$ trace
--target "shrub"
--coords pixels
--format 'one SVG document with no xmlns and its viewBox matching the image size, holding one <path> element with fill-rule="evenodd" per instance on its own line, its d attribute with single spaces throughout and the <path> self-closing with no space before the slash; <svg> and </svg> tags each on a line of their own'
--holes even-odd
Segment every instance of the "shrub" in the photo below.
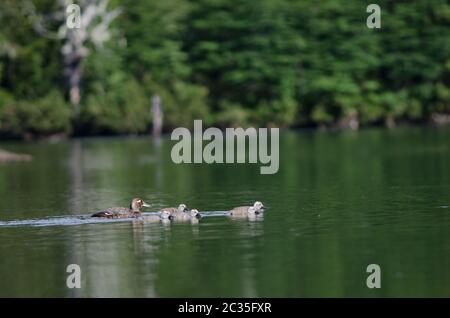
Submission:
<svg viewBox="0 0 450 318">
<path fill-rule="evenodd" d="M 70 106 L 66 103 L 61 95 L 56 91 L 51 91 L 49 94 L 35 101 L 26 100 L 17 102 L 12 102 L 8 104 L 0 109 L 0 132 L 4 135 L 16 137 L 35 136 L 50 136 L 56 134 L 69 134 L 71 130 L 71 111 Z"/>
<path fill-rule="evenodd" d="M 99 82 L 94 85 L 94 91 L 86 97 L 86 101 L 81 108 L 80 122 L 85 133 L 92 133 L 115 134 L 119 133 L 126 134 L 134 134 L 146 132 L 149 128 L 151 115 L 150 112 L 151 106 L 151 102 L 150 98 L 146 96 L 138 83 L 132 79 L 126 79 L 125 81 L 112 86 L 103 84 Z"/>
<path fill-rule="evenodd" d="M 148 75 L 145 80 L 145 84 L 151 95 L 159 95 L 161 99 L 161 103 L 164 114 L 164 128 L 183 127 L 191 128 L 195 119 L 202 119 L 206 125 L 209 125 L 212 121 L 207 102 L 208 93 L 208 89 L 200 85 L 187 83 L 183 81 L 174 81 L 166 86 L 162 86 L 155 83 L 153 81 Z"/>
</svg>

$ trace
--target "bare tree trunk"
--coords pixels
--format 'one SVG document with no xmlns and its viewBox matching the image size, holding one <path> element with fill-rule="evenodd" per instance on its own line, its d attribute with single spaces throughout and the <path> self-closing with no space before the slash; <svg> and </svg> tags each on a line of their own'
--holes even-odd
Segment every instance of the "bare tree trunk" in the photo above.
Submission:
<svg viewBox="0 0 450 318">
<path fill-rule="evenodd" d="M 152 133 L 154 137 L 158 137 L 161 135 L 163 122 L 163 113 L 161 105 L 161 100 L 159 96 L 155 95 L 152 99 L 152 108 L 153 122 Z"/>
<path fill-rule="evenodd" d="M 80 88 L 81 84 L 82 72 L 81 63 L 83 58 L 81 54 L 77 53 L 72 53 L 64 56 L 64 66 L 63 73 L 65 80 L 67 84 L 69 95 L 69 100 L 72 105 L 74 109 L 74 113 L 75 117 L 78 117 L 80 111 L 79 106 L 81 98 L 81 90 Z"/>
<path fill-rule="evenodd" d="M 394 128 L 396 125 L 396 123 L 394 117 L 392 115 L 388 115 L 385 119 L 385 127 L 389 128 L 390 129 Z"/>
</svg>

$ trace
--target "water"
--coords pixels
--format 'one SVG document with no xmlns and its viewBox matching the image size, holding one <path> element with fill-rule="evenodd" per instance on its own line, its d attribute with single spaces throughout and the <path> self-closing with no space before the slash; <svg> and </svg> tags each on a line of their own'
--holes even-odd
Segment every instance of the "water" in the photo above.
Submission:
<svg viewBox="0 0 450 318">
<path fill-rule="evenodd" d="M 224 296 L 261 297 L 351 297 L 450 296 L 450 128 L 403 128 L 390 131 L 373 129 L 356 132 L 327 133 L 323 132 L 284 132 L 280 140 L 280 171 L 275 175 L 259 175 L 259 165 L 174 165 L 170 159 L 171 142 L 165 139 L 158 144 L 147 138 L 101 138 L 72 140 L 58 143 L 38 142 L 19 143 L 2 141 L 0 148 L 32 154 L 35 159 L 29 163 L 0 164 L 0 296 L 89 297 L 206 297 Z M 198 223 L 150 224 L 120 220 L 83 220 L 77 217 L 106 207 L 127 205 L 130 199 L 137 196 L 153 203 L 152 211 L 182 202 L 209 214 Z M 270 207 L 263 217 L 253 221 L 228 219 L 221 211 L 259 199 Z M 66 266 L 73 263 L 81 266 L 82 289 L 66 288 Z M 381 289 L 366 288 L 367 265 L 374 263 L 381 266 Z"/>
</svg>

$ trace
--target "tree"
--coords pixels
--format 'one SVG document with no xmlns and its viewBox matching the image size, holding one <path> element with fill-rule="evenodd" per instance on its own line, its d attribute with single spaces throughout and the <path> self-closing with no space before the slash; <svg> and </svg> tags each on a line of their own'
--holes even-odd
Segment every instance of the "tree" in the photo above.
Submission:
<svg viewBox="0 0 450 318">
<path fill-rule="evenodd" d="M 253 2 L 243 0 L 233 1 L 221 0 L 213 1 L 193 1 L 193 6 L 188 19 L 189 23 L 185 32 L 185 47 L 193 67 L 193 80 L 208 87 L 212 93 L 211 102 L 215 110 L 220 112 L 222 116 L 230 116 L 229 110 L 239 108 L 244 110 L 252 123 L 285 125 L 292 124 L 296 110 L 295 91 L 296 83 L 301 74 L 298 65 L 302 47 L 302 38 L 293 27 L 294 16 L 291 11 L 289 1 L 279 1 L 261 0 L 256 6 Z"/>
<path fill-rule="evenodd" d="M 110 24 L 121 12 L 121 8 L 116 8 L 112 10 L 108 9 L 109 0 L 83 0 L 77 1 L 81 8 L 80 23 L 80 28 L 69 28 L 67 24 L 66 10 L 72 2 L 69 0 L 59 0 L 57 8 L 53 12 L 45 14 L 39 14 L 34 6 L 33 2 L 29 1 L 27 8 L 30 17 L 33 21 L 34 29 L 41 35 L 51 39 L 58 40 L 63 42 L 61 53 L 63 57 L 63 72 L 69 92 L 69 99 L 74 108 L 75 115 L 79 114 L 79 107 L 81 96 L 80 90 L 81 83 L 83 62 L 89 52 L 88 42 L 92 43 L 96 49 L 102 49 L 103 45 L 111 36 Z"/>
</svg>

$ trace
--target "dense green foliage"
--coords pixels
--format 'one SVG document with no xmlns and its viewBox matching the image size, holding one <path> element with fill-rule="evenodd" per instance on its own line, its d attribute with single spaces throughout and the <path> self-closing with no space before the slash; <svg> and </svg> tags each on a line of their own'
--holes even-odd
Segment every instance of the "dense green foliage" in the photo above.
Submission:
<svg viewBox="0 0 450 318">
<path fill-rule="evenodd" d="M 23 8 L 29 0 L 3 0 L 0 7 L 0 134 L 10 136 L 45 135 L 74 132 L 84 134 L 113 133 L 145 133 L 151 126 L 151 97 L 156 94 L 162 98 L 165 128 L 192 125 L 193 119 L 199 118 L 212 125 L 274 125 L 284 127 L 309 125 L 344 126 L 348 120 L 355 120 L 363 125 L 390 123 L 401 120 L 427 121 L 433 113 L 450 113 L 450 4 L 445 0 L 377 1 L 382 10 L 381 29 L 369 29 L 366 25 L 368 1 L 348 0 L 301 1 L 297 0 L 261 0 L 257 2 L 245 0 L 184 0 L 144 1 L 122 0 L 111 1 L 111 7 L 122 6 L 123 12 L 110 26 L 113 35 L 103 50 L 91 49 L 83 64 L 83 72 L 80 116 L 73 116 L 62 74 L 61 41 L 49 39 L 38 35 Z M 57 9 L 56 1 L 34 0 L 38 12 L 51 12 Z"/>
</svg>

